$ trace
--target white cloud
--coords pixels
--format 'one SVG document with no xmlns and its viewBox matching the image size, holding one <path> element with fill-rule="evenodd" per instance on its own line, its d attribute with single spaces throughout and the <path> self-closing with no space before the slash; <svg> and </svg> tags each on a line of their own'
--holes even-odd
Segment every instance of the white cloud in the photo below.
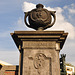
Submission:
<svg viewBox="0 0 75 75">
<path fill-rule="evenodd" d="M 63 48 L 60 52 L 60 54 L 66 54 L 66 62 L 71 63 L 74 65 L 75 65 L 75 40 L 66 40 L 65 44 L 64 44 Z"/>
<path fill-rule="evenodd" d="M 75 4 L 72 4 L 70 5 L 62 7 L 70 12 L 68 13 L 75 14 Z"/>
<path fill-rule="evenodd" d="M 29 28 L 25 25 L 24 21 L 24 17 L 23 20 L 20 16 L 19 18 L 15 24 L 17 27 L 14 28 L 17 30 L 35 30 L 30 28 Z"/>
<path fill-rule="evenodd" d="M 4 32 L 0 32 L 0 38 L 7 37 L 8 37 L 8 36 L 10 32 L 11 31 L 8 31 Z"/>
<path fill-rule="evenodd" d="M 48 30 L 64 30 L 64 31 L 69 33 L 68 36 L 69 39 L 74 39 L 75 37 L 75 29 L 73 25 L 71 23 L 67 22 L 65 18 L 62 14 L 62 12 L 65 10 L 61 9 L 63 8 L 57 7 L 53 9 L 56 10 L 56 21 L 55 25 L 51 28 L 47 29 Z"/>
<path fill-rule="evenodd" d="M 24 28 L 25 27 L 23 19 L 20 17 L 19 18 L 17 22 L 18 27 L 20 28 Z"/>
<path fill-rule="evenodd" d="M 11 50 L 13 51 L 8 51 L 4 50 L 6 51 L 0 51 L 0 60 L 1 60 L 14 65 L 18 65 L 19 63 L 19 51 L 16 50 L 16 51 Z"/>
<path fill-rule="evenodd" d="M 18 25 L 22 25 L 23 24 L 22 20 L 23 21 L 20 16 L 19 19 L 17 22 Z"/>
<path fill-rule="evenodd" d="M 32 8 L 33 10 L 36 6 L 36 5 L 32 3 L 24 2 L 22 8 L 22 9 L 24 12 L 31 11 Z"/>
<path fill-rule="evenodd" d="M 65 9 L 66 9 L 69 7 L 67 6 L 62 7 Z"/>
<path fill-rule="evenodd" d="M 74 24 L 75 22 L 75 4 L 74 3 L 63 7 L 63 9 L 64 9 L 66 13 L 64 14 L 68 14 L 65 16 L 67 16 L 67 20 L 71 23 Z"/>
<path fill-rule="evenodd" d="M 75 9 L 69 9 L 69 12 L 75 14 Z"/>
<path fill-rule="evenodd" d="M 55 25 L 51 28 L 47 29 L 48 30 L 64 30 L 64 31 L 69 33 L 68 38 L 70 39 L 74 39 L 75 37 L 75 29 L 73 25 L 67 21 L 66 20 L 64 16 L 63 17 L 62 13 L 64 10 L 63 9 L 59 7 L 54 8 L 48 7 L 44 7 L 48 9 L 48 10 L 52 10 L 52 11 L 56 10 L 56 21 Z M 36 7 L 36 5 L 32 3 L 24 2 L 23 5 L 23 11 L 26 12 L 31 10 Z M 66 8 L 67 8 L 67 6 L 63 7 Z M 73 4 L 72 6 L 74 6 Z"/>
</svg>

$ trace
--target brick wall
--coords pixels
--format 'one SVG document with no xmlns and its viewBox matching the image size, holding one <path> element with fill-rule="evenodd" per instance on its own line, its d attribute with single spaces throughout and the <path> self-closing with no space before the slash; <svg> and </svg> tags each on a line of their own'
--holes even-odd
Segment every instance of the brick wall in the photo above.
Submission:
<svg viewBox="0 0 75 75">
<path fill-rule="evenodd" d="M 0 75 L 18 75 L 18 66 L 3 66 L 0 71 Z"/>
<path fill-rule="evenodd" d="M 5 71 L 4 75 L 18 75 L 18 72 L 14 71 Z"/>
</svg>

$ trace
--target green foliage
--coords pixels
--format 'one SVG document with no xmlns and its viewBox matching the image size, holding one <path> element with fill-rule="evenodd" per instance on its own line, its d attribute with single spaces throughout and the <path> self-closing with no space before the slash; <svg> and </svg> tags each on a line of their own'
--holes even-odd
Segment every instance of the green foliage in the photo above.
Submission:
<svg viewBox="0 0 75 75">
<path fill-rule="evenodd" d="M 71 66 L 74 67 L 72 64 L 68 63 L 66 63 L 67 66 Z"/>
</svg>

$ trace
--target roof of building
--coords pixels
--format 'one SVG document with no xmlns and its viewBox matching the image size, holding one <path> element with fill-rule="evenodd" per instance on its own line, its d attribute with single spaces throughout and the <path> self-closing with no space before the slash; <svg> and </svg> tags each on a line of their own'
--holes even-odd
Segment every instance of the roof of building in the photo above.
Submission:
<svg viewBox="0 0 75 75">
<path fill-rule="evenodd" d="M 1 60 L 0 61 L 0 65 L 4 66 L 5 65 L 13 65 L 11 64 L 10 64 Z"/>
</svg>

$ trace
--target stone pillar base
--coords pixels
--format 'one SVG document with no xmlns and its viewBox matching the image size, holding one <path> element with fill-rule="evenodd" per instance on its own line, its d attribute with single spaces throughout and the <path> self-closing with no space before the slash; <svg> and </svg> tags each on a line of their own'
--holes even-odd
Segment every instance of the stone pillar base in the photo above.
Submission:
<svg viewBox="0 0 75 75">
<path fill-rule="evenodd" d="M 59 53 L 63 46 L 66 39 L 68 33 L 64 33 L 64 31 L 14 31 L 16 32 L 12 33 L 11 34 L 14 40 L 16 45 L 18 48 L 20 52 L 20 58 L 19 71 L 19 75 L 60 75 L 60 68 L 59 57 Z"/>
</svg>

